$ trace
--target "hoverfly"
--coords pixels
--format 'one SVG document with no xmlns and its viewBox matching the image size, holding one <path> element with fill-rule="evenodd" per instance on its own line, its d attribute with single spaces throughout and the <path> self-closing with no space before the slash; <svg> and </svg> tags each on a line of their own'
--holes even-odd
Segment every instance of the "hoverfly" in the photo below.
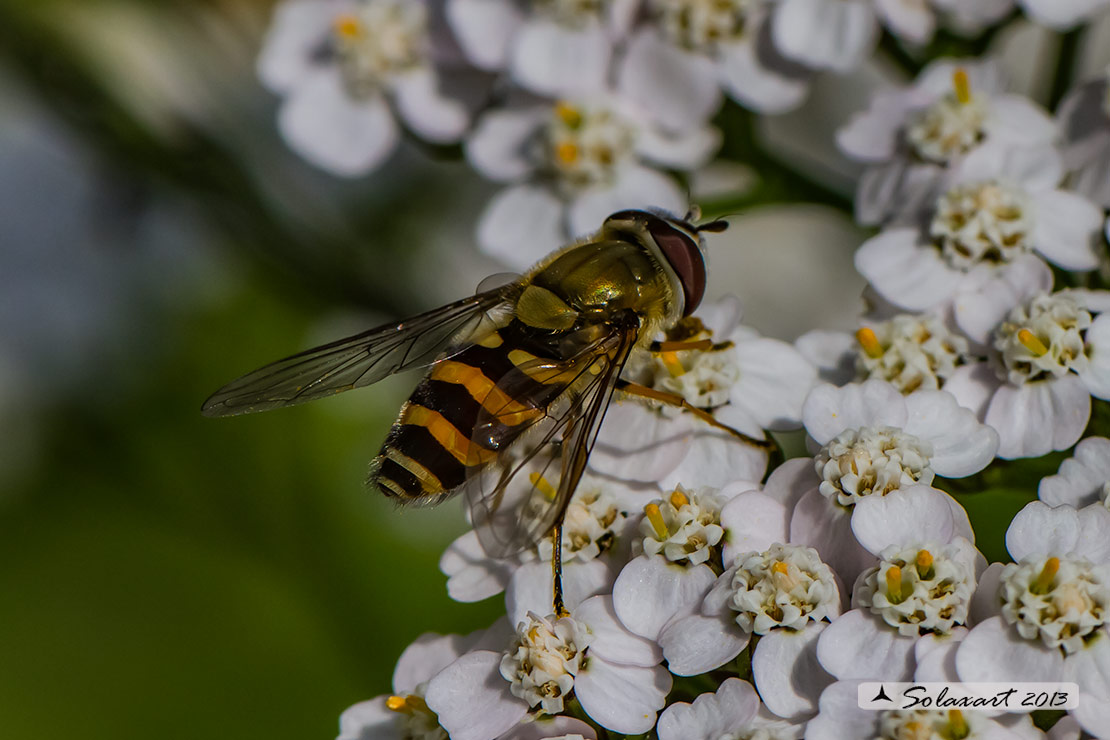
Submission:
<svg viewBox="0 0 1110 740">
<path fill-rule="evenodd" d="M 511 282 L 405 320 L 380 327 L 279 360 L 227 384 L 204 402 L 202 412 L 213 417 L 268 410 L 317 399 L 369 384 L 409 368 L 426 367 L 426 373 L 399 414 L 370 469 L 368 485 L 402 504 L 433 505 L 463 491 L 482 545 L 491 556 L 502 557 L 524 550 L 549 533 L 554 537 L 553 597 L 556 614 L 563 614 L 560 572 L 562 518 L 583 472 L 614 391 L 619 390 L 679 406 L 751 444 L 767 445 L 718 423 L 706 412 L 675 396 L 620 379 L 621 370 L 634 348 L 662 351 L 710 348 L 709 340 L 652 342 L 657 333 L 674 328 L 701 303 L 706 283 L 703 232 L 722 232 L 728 224 L 720 220 L 694 226 L 695 212 L 681 219 L 662 213 L 626 209 L 609 216 L 594 236 L 560 249 Z M 528 476 L 532 484 L 508 486 L 527 464 L 541 471 Z M 549 485 L 542 476 L 557 460 L 558 486 Z"/>
</svg>

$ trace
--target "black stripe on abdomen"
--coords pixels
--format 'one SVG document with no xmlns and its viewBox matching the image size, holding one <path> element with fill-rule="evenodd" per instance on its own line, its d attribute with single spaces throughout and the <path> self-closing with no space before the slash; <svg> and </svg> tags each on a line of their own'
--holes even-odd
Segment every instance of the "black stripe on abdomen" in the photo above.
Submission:
<svg viewBox="0 0 1110 740">
<path fill-rule="evenodd" d="M 465 483 L 467 468 L 435 439 L 426 427 L 417 425 L 405 424 L 393 426 L 379 456 L 383 457 L 389 449 L 394 449 L 423 466 L 437 478 L 445 493 Z M 385 463 L 392 460 L 384 459 L 378 471 L 379 476 L 386 476 Z M 419 491 L 417 495 L 422 495 L 424 491 Z"/>
</svg>

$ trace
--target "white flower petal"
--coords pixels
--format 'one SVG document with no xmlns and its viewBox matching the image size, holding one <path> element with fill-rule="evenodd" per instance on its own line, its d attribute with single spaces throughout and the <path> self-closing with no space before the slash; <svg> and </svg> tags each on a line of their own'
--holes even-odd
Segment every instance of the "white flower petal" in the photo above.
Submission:
<svg viewBox="0 0 1110 740">
<path fill-rule="evenodd" d="M 1047 112 L 1028 98 L 1017 94 L 1005 94 L 991 97 L 988 116 L 983 125 L 989 137 L 1002 140 L 1012 145 L 1027 145 L 1053 142 L 1058 134 L 1057 124 Z M 972 81 L 972 90 L 978 89 Z"/>
<path fill-rule="evenodd" d="M 696 420 L 694 433 L 690 437 L 690 446 L 687 454 L 677 466 L 660 480 L 660 485 L 665 489 L 672 489 L 679 484 L 687 488 L 708 487 L 721 488 L 738 480 L 757 480 L 763 477 L 768 458 L 767 450 L 742 441 L 727 432 L 716 429 Z M 758 426 L 755 434 L 744 426 L 735 422 L 735 414 L 728 418 L 721 412 L 732 407 L 727 406 L 716 414 L 718 420 L 752 436 L 761 437 Z"/>
<path fill-rule="evenodd" d="M 817 699 L 822 691 L 833 682 L 833 678 L 822 668 L 817 658 L 817 645 L 819 637 L 828 624 L 811 622 L 801 631 L 776 629 L 763 636 L 756 646 L 752 659 L 752 671 L 755 684 L 768 709 L 780 717 L 794 721 L 804 720 L 817 711 Z"/>
<path fill-rule="evenodd" d="M 1065 667 L 1079 686 L 1081 693 L 1110 700 L 1110 635 L 1104 626 L 1100 634 L 1080 651 L 1068 657 L 1065 661 Z"/>
<path fill-rule="evenodd" d="M 978 418 L 982 418 L 991 398 L 1002 382 L 987 362 L 976 362 L 957 367 L 951 376 L 945 381 L 943 389 L 955 397 L 959 405 L 971 411 Z"/>
<path fill-rule="evenodd" d="M 1081 508 L 1094 503 L 1098 503 L 1103 486 L 1110 481 L 1110 439 L 1102 437 L 1090 437 L 1080 441 L 1076 447 L 1073 456 L 1062 462 L 1058 474 L 1043 478 L 1039 484 L 1038 498 L 1049 506 L 1069 505 L 1076 508 Z"/>
<path fill-rule="evenodd" d="M 1100 9 L 1107 6 L 1106 0 L 1019 0 L 1028 15 L 1037 22 L 1058 30 L 1065 30 L 1090 17 Z"/>
<path fill-rule="evenodd" d="M 447 0 L 445 10 L 447 20 L 455 37 L 469 61 L 477 67 L 487 70 L 498 70 L 505 66 L 511 41 L 522 20 L 522 16 L 516 4 L 508 0 Z"/>
<path fill-rule="evenodd" d="M 756 340 L 737 342 L 735 349 L 736 360 L 740 370 L 740 379 L 731 391 L 730 403 L 745 409 L 764 429 L 796 429 L 800 423 L 803 402 L 816 380 L 816 369 L 799 352 L 786 342 L 768 338 L 760 338 Z"/>
<path fill-rule="evenodd" d="M 630 632 L 621 624 L 613 607 L 612 597 L 608 595 L 591 597 L 572 610 L 575 619 L 586 624 L 592 636 L 589 646 L 590 655 L 598 656 L 612 663 L 645 667 L 657 666 L 662 660 L 661 648 L 653 642 Z"/>
<path fill-rule="evenodd" d="M 997 390 L 986 411 L 984 422 L 999 431 L 1000 441 L 998 457 L 1008 459 L 1040 456 L 1052 451 L 1065 449 L 1075 444 L 1083 433 L 1090 415 L 1090 394 L 1079 376 L 1069 374 L 1057 379 L 1028 382 L 1020 386 L 1004 385 Z"/>
<path fill-rule="evenodd" d="M 506 590 L 506 609 L 511 623 L 515 625 L 526 619 L 528 612 L 547 615 L 552 611 L 552 586 L 551 565 L 549 561 L 534 561 L 521 566 L 513 573 Z M 564 564 L 563 575 L 564 602 L 568 609 L 573 610 L 584 601 L 595 595 L 609 591 L 612 580 L 612 573 L 604 561 L 599 558 L 586 562 L 572 561 Z"/>
<path fill-rule="evenodd" d="M 718 74 L 728 95 L 745 107 L 758 113 L 771 115 L 784 113 L 796 109 L 805 99 L 809 90 L 809 79 L 784 75 L 764 66 L 759 59 L 753 39 L 754 30 L 736 42 L 722 45 L 718 62 Z"/>
<path fill-rule="evenodd" d="M 872 495 L 864 497 L 857 502 L 852 513 L 852 530 L 860 544 L 876 556 L 888 546 L 897 545 L 904 547 L 919 542 L 934 542 L 947 543 L 958 533 L 947 494 L 925 485 L 915 485 L 893 491 L 885 495 Z"/>
<path fill-rule="evenodd" d="M 687 131 L 673 134 L 659 130 L 653 127 L 645 127 L 639 131 L 636 143 L 636 151 L 641 157 L 664 167 L 681 170 L 691 170 L 705 165 L 719 149 L 722 138 L 720 130 L 710 126 L 691 128 Z"/>
<path fill-rule="evenodd" d="M 532 173 L 534 168 L 525 151 L 526 144 L 542 124 L 546 110 L 540 106 L 535 108 L 493 110 L 481 117 L 465 143 L 465 152 L 468 163 L 486 177 L 496 181 L 510 181 L 522 178 Z M 473 0 L 485 2 L 490 0 Z"/>
<path fill-rule="evenodd" d="M 1106 738 L 1106 728 L 1110 726 L 1110 699 L 1080 694 L 1079 705 L 1071 714 L 1086 731 L 1096 738 Z M 1065 740 L 1053 734 L 1050 740 Z M 1069 718 L 1066 717 L 1061 719 L 1061 724 Z M 1080 740 L 1077 734 L 1074 740 Z"/>
<path fill-rule="evenodd" d="M 785 56 L 815 68 L 824 68 L 845 72 L 856 68 L 874 47 L 879 28 L 872 3 L 853 0 L 784 0 L 778 5 L 772 24 L 772 35 L 776 46 Z"/>
<path fill-rule="evenodd" d="M 851 522 L 851 511 L 832 503 L 815 488 L 800 498 L 791 518 L 791 543 L 807 545 L 817 550 L 823 562 L 829 565 L 844 582 L 853 583 L 861 571 L 875 563 L 876 558 L 858 542 L 853 532 Z"/>
<path fill-rule="evenodd" d="M 944 391 L 918 391 L 906 397 L 906 405 L 909 417 L 904 427 L 904 431 L 930 443 L 934 451 L 929 464 L 938 475 L 951 478 L 965 477 L 983 469 L 992 461 L 999 446 L 999 437 L 995 430 L 980 423 L 973 412 L 960 406 L 953 395 Z"/>
<path fill-rule="evenodd" d="M 323 68 L 312 72 L 291 92 L 280 109 L 278 123 L 283 136 L 292 149 L 311 163 L 336 175 L 351 177 L 365 174 L 381 164 L 393 150 L 398 139 L 398 130 L 392 114 L 384 98 L 379 95 L 360 100 L 350 98 L 337 69 Z"/>
<path fill-rule="evenodd" d="M 861 384 L 850 384 L 840 388 L 827 384 L 819 384 L 810 392 L 803 405 L 802 418 L 808 433 L 819 444 L 824 445 L 844 431 L 867 426 L 890 426 L 903 429 L 909 418 L 905 399 L 891 384 L 877 380 L 872 380 Z"/>
<path fill-rule="evenodd" d="M 854 608 L 834 620 L 821 634 L 817 647 L 817 656 L 823 668 L 838 679 L 860 679 L 886 681 L 909 681 L 913 675 L 915 638 L 903 636 L 876 616 Z"/>
<path fill-rule="evenodd" d="M 736 657 L 748 644 L 751 635 L 738 626 L 732 614 L 709 616 L 694 614 L 672 622 L 663 630 L 658 639 L 671 672 L 680 676 L 698 675 L 720 667 Z"/>
<path fill-rule="evenodd" d="M 800 498 L 819 484 L 819 479 L 815 471 L 813 458 L 804 457 L 788 460 L 779 465 L 770 475 L 761 493 L 774 499 L 782 504 L 789 510 L 793 510 Z"/>
<path fill-rule="evenodd" d="M 850 680 L 836 682 L 829 686 L 821 693 L 819 703 L 819 714 L 807 724 L 805 734 L 807 740 L 853 740 L 875 737 L 878 733 L 879 712 L 859 710 L 857 694 L 859 681 Z"/>
<path fill-rule="evenodd" d="M 527 704 L 509 693 L 509 684 L 500 674 L 501 653 L 481 650 L 461 656 L 429 681 L 425 698 L 428 705 L 438 716 L 440 724 L 448 731 L 452 740 L 489 740 L 507 731 L 523 719 L 527 712 Z"/>
<path fill-rule="evenodd" d="M 687 52 L 669 44 L 652 31 L 645 30 L 637 34 L 629 43 L 618 71 L 618 88 L 642 108 L 651 111 L 654 118 L 665 128 L 676 131 L 685 131 L 703 125 L 720 106 L 721 98 L 713 62 L 705 56 Z"/>
<path fill-rule="evenodd" d="M 924 45 L 932 39 L 936 25 L 936 17 L 927 4 L 913 0 L 876 0 L 876 9 L 883 23 L 897 36 L 914 45 Z"/>
<path fill-rule="evenodd" d="M 610 184 L 594 186 L 583 192 L 572 202 L 569 213 L 569 221 L 572 234 L 581 235 L 595 231 L 605 218 L 618 211 L 631 208 L 641 209 L 653 207 L 673 212 L 681 212 L 688 201 L 673 179 L 659 171 L 639 165 L 629 165 L 620 169 Z"/>
<path fill-rule="evenodd" d="M 794 345 L 805 358 L 818 369 L 819 379 L 838 386 L 852 381 L 856 376 L 855 364 L 858 342 L 850 333 L 840 331 L 811 330 L 796 339 Z"/>
<path fill-rule="evenodd" d="M 514 561 L 492 559 L 485 553 L 474 530 L 470 530 L 452 542 L 445 551 L 439 562 L 440 571 L 448 576 L 447 587 L 449 596 L 454 600 L 462 602 L 473 602 L 480 601 L 503 591 L 516 565 Z"/>
<path fill-rule="evenodd" d="M 505 735 L 500 736 L 497 740 L 553 740 L 557 739 L 572 740 L 575 736 L 579 736 L 585 740 L 596 740 L 596 734 L 593 727 L 581 720 L 565 716 L 558 716 L 540 715 L 531 721 L 519 725 Z"/>
<path fill-rule="evenodd" d="M 952 295 L 961 280 L 962 274 L 946 265 L 935 247 L 919 244 L 918 230 L 909 228 L 897 228 L 884 231 L 867 241 L 857 250 L 854 260 L 857 269 L 880 295 L 895 305 L 911 311 L 922 311 L 938 305 Z"/>
<path fill-rule="evenodd" d="M 957 324 L 974 342 L 987 344 L 991 332 L 1006 316 L 1012 308 L 1037 293 L 1051 290 L 1053 279 L 1051 271 L 1043 261 L 1034 255 L 1025 255 L 1014 260 L 984 282 L 975 283 L 969 280 L 954 297 L 954 307 Z"/>
<path fill-rule="evenodd" d="M 991 563 L 980 576 L 977 586 L 969 607 L 969 616 L 971 623 L 977 624 L 999 615 L 1001 606 L 1000 593 L 1000 578 L 1004 565 L 1000 563 Z"/>
<path fill-rule="evenodd" d="M 720 515 L 721 524 L 726 530 L 723 558 L 725 564 L 731 564 L 736 554 L 752 551 L 762 552 L 768 549 L 773 543 L 788 543 L 790 513 L 783 504 L 768 496 L 755 490 L 737 495 L 722 508 Z"/>
<path fill-rule="evenodd" d="M 968 632 L 967 628 L 957 627 L 948 635 L 927 634 L 918 638 L 914 646 L 915 664 L 913 680 L 919 682 L 931 681 L 940 682 L 954 682 L 959 680 L 955 660 L 959 643 Z"/>
<path fill-rule="evenodd" d="M 392 679 L 393 692 L 398 693 L 408 693 L 414 691 L 418 685 L 429 680 L 462 654 L 470 642 L 474 642 L 480 636 L 479 632 L 465 638 L 458 634 L 441 635 L 433 633 L 424 633 L 405 649 L 398 660 Z"/>
<path fill-rule="evenodd" d="M 853 116 L 848 123 L 836 132 L 836 144 L 847 156 L 858 161 L 873 163 L 883 162 L 894 156 L 899 132 L 913 104 L 902 90 L 876 92 L 868 109 Z"/>
<path fill-rule="evenodd" d="M 621 479 L 644 482 L 657 482 L 676 468 L 686 456 L 690 448 L 696 420 L 686 414 L 673 418 L 662 415 L 639 401 L 618 399 L 613 402 L 607 411 L 598 440 L 590 458 L 590 466 L 603 473 Z"/>
<path fill-rule="evenodd" d="M 466 107 L 459 101 L 442 95 L 439 89 L 439 78 L 429 69 L 419 69 L 394 78 L 393 93 L 398 112 L 409 128 L 419 136 L 433 143 L 449 143 L 459 140 L 469 123 L 469 117 Z"/>
<path fill-rule="evenodd" d="M 1096 317 L 1091 326 L 1087 329 L 1085 337 L 1089 361 L 1088 365 L 1080 375 L 1085 385 L 1092 395 L 1104 400 L 1110 400 L 1110 313 L 1103 313 Z"/>
<path fill-rule="evenodd" d="M 1103 222 L 1102 210 L 1080 195 L 1060 190 L 1053 190 L 1037 194 L 1034 221 L 1033 241 L 1037 251 L 1052 262 L 1068 270 L 1093 270 L 1099 265 L 1099 259 L 1096 246 L 1101 240 L 1100 228 Z"/>
<path fill-rule="evenodd" d="M 604 86 L 611 50 L 610 42 L 603 28 L 597 25 L 588 25 L 581 29 L 569 29 L 552 20 L 533 17 L 524 23 L 517 33 L 511 49 L 510 70 L 513 79 L 524 88 L 539 94 L 556 97 L 576 97 L 601 91 Z"/>
<path fill-rule="evenodd" d="M 659 740 L 716 740 L 727 732 L 747 727 L 756 716 L 760 706 L 759 696 L 748 682 L 735 678 L 727 678 L 714 693 L 706 693 L 697 697 L 693 703 L 677 702 L 668 707 L 659 718 L 657 729 Z"/>
<path fill-rule="evenodd" d="M 1063 177 L 1063 163 L 1055 147 L 1048 143 L 1039 146 L 1015 147 L 1000 141 L 988 141 L 967 154 L 958 164 L 954 173 L 954 183 L 967 184 L 991 180 L 1001 180 L 1021 188 L 1027 192 L 1039 194 L 1053 189 Z"/>
<path fill-rule="evenodd" d="M 655 725 L 657 713 L 664 707 L 666 697 L 672 686 L 672 678 L 666 670 L 660 667 L 651 668 L 616 665 L 597 657 L 590 659 L 586 668 L 576 676 L 574 684 L 575 694 L 587 715 L 605 728 L 621 734 L 638 734 L 646 732 Z"/>
<path fill-rule="evenodd" d="M 477 228 L 477 240 L 482 251 L 500 260 L 512 269 L 525 270 L 566 241 L 563 223 L 563 204 L 546 188 L 535 185 L 519 185 L 504 189 L 492 198 L 482 215 Z"/>
<path fill-rule="evenodd" d="M 701 565 L 690 568 L 672 563 L 662 556 L 641 556 L 634 559 L 623 568 L 613 587 L 613 608 L 622 624 L 633 633 L 654 640 L 668 623 L 674 619 L 691 614 L 699 609 L 703 598 L 717 579 L 710 567 Z"/>
<path fill-rule="evenodd" d="M 1007 531 L 1006 540 L 1007 550 L 1015 561 L 1035 557 L 1072 555 L 1088 559 L 1097 564 L 1110 562 L 1110 538 L 1106 537 L 1110 529 L 1110 510 L 1100 506 L 1091 506 L 1078 510 L 1068 506 L 1050 507 L 1039 501 L 1034 501 L 1025 506 L 1014 518 Z"/>
<path fill-rule="evenodd" d="M 990 682 L 1025 681 L 1032 677 L 1045 682 L 1064 680 L 1064 658 L 1058 649 L 1048 648 L 1039 643 L 1021 638 L 1015 630 L 1006 625 L 1001 617 L 992 617 L 972 629 L 957 649 L 956 666 L 961 680 L 972 682 Z"/>
<path fill-rule="evenodd" d="M 264 85 L 272 91 L 281 93 L 289 91 L 321 66 L 313 58 L 316 50 L 329 36 L 338 8 L 333 4 L 320 2 L 316 0 L 289 0 L 276 6 L 271 26 L 267 34 L 257 62 L 257 72 Z"/>
<path fill-rule="evenodd" d="M 340 732 L 336 740 L 364 740 L 368 737 L 372 740 L 393 740 L 400 737 L 397 733 L 395 714 L 386 707 L 385 702 L 387 697 L 383 695 L 372 699 L 355 704 L 343 711 L 339 719 Z"/>
</svg>

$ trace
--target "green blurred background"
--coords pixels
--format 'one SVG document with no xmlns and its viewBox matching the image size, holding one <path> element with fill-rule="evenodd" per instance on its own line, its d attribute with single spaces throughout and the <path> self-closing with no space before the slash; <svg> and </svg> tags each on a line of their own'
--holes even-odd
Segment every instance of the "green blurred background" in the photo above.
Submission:
<svg viewBox="0 0 1110 740">
<path fill-rule="evenodd" d="M 270 3 L 259 1 L 157 2 L 58 0 L 0 5 L 0 490 L 0 737 L 24 740 L 236 737 L 272 740 L 335 737 L 338 713 L 356 701 L 389 691 L 393 664 L 405 645 L 423 631 L 470 631 L 492 622 L 502 604 L 460 605 L 449 601 L 436 561 L 446 544 L 465 528 L 460 507 L 401 512 L 363 490 L 364 470 L 414 379 L 404 378 L 340 399 L 255 417 L 204 420 L 198 407 L 209 392 L 244 371 L 299 349 L 465 293 L 491 268 L 470 248 L 473 213 L 489 192 L 458 164 L 407 148 L 389 164 L 389 176 L 346 182 L 312 171 L 283 146 L 273 124 L 277 101 L 257 84 L 252 65 L 270 14 Z"/>
</svg>

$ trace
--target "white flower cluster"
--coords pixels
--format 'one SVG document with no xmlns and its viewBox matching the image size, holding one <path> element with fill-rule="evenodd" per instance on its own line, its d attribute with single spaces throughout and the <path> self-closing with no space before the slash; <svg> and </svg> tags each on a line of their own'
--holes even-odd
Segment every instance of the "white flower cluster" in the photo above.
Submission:
<svg viewBox="0 0 1110 740">
<path fill-rule="evenodd" d="M 860 166 L 853 216 L 872 232 L 853 256 L 869 300 L 854 333 L 814 330 L 790 345 L 743 326 L 735 298 L 704 306 L 660 340 L 699 342 L 700 349 L 635 353 L 624 370 L 626 379 L 683 399 L 696 413 L 620 393 L 609 408 L 584 477 L 564 516 L 562 579 L 567 613 L 551 613 L 551 541 L 506 558 L 488 555 L 473 530 L 454 541 L 440 561 L 452 598 L 473 602 L 504 592 L 507 619 L 466 638 L 421 637 L 402 657 L 392 694 L 357 705 L 342 716 L 342 737 L 501 740 L 639 735 L 671 739 L 1039 738 L 1046 718 L 950 712 L 865 712 L 855 704 L 859 681 L 1075 681 L 1081 705 L 1052 729 L 1052 738 L 1110 737 L 1110 293 L 1110 71 L 1065 91 L 1069 61 L 1062 57 L 1051 111 L 1011 89 L 994 58 L 934 58 L 935 48 L 980 48 L 1016 16 L 1068 33 L 1110 6 L 1110 0 L 288 0 L 281 4 L 259 65 L 265 83 L 284 97 L 278 122 L 289 143 L 313 163 L 348 176 L 381 166 L 404 129 L 434 144 L 460 143 L 459 154 L 481 175 L 501 184 L 476 227 L 481 248 L 511 267 L 522 268 L 623 207 L 686 210 L 687 184 L 735 134 L 731 110 L 713 119 L 728 97 L 748 120 L 797 108 L 829 72 L 847 74 L 880 53 L 918 74 L 903 85 L 879 91 L 834 136 L 841 153 Z M 1005 528 L 1005 549 L 975 526 L 1025 505 Z M 786 439 L 793 458 L 785 460 L 714 425 L 730 427 L 751 440 Z M 538 471 L 521 471 L 526 485 L 551 486 Z"/>
</svg>

